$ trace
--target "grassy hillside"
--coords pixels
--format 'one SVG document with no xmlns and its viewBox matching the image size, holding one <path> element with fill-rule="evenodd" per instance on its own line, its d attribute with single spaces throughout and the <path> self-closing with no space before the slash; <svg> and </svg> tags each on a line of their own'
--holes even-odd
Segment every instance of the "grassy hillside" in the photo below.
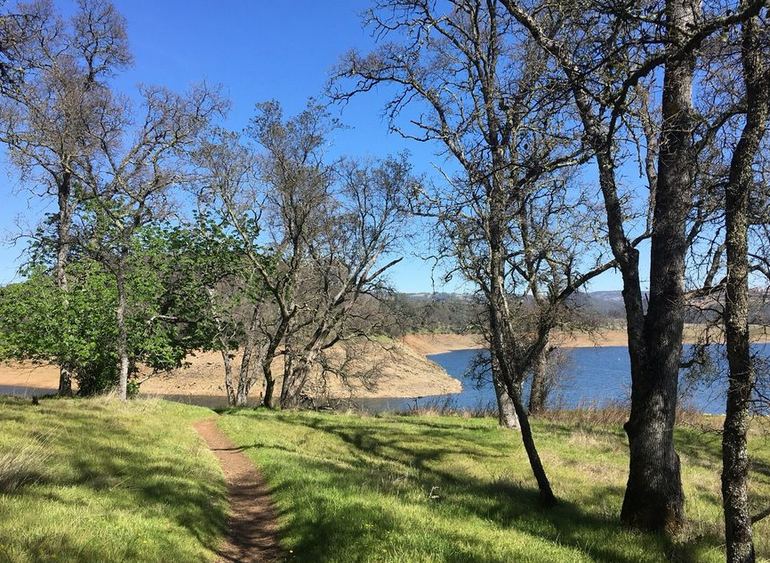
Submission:
<svg viewBox="0 0 770 563">
<path fill-rule="evenodd" d="M 224 533 L 226 503 L 223 476 L 213 456 L 199 440 L 191 426 L 193 420 L 213 414 L 209 410 L 156 401 L 138 401 L 127 404 L 104 400 L 44 400 L 37 407 L 29 403 L 0 398 L 0 561 L 168 561 L 204 561 L 214 559 L 214 549 Z"/>
<path fill-rule="evenodd" d="M 562 504 L 552 511 L 540 510 L 519 437 L 497 428 L 493 420 L 446 417 L 394 417 L 372 418 L 354 416 L 243 411 L 220 417 L 219 424 L 261 468 L 272 488 L 280 511 L 284 545 L 300 561 L 611 561 L 616 562 L 659 561 L 669 558 L 687 561 L 723 561 L 719 480 L 720 435 L 702 430 L 681 428 L 676 437 L 682 458 L 690 528 L 676 541 L 623 530 L 617 521 L 626 475 L 627 451 L 620 427 L 539 421 L 535 428 L 545 463 Z M 770 433 L 760 429 L 753 438 L 755 463 L 752 497 L 764 505 L 770 502 Z M 770 558 L 770 521 L 765 521 L 755 529 L 759 557 Z"/>
<path fill-rule="evenodd" d="M 452 417 L 373 417 L 245 410 L 219 416 L 218 423 L 257 464 L 271 485 L 280 514 L 283 546 L 299 561 L 614 561 L 721 561 L 723 557 L 719 480 L 720 435 L 715 432 L 683 427 L 676 434 L 683 465 L 690 528 L 675 541 L 625 530 L 616 522 L 626 477 L 627 454 L 624 435 L 618 425 L 576 421 L 573 414 L 560 421 L 537 421 L 535 427 L 543 459 L 562 504 L 549 512 L 541 509 L 517 434 L 498 429 L 493 420 Z M 202 561 L 215 559 L 214 551 L 224 532 L 225 490 L 220 469 L 190 426 L 196 419 L 212 415 L 210 410 L 157 401 L 118 402 L 99 400 L 50 400 L 33 407 L 28 401 L 0 400 L 0 561 L 166 561 Z M 770 504 L 770 427 L 757 421 L 752 439 L 754 464 L 752 498 L 760 509 Z M 770 560 L 770 518 L 754 528 L 759 557 Z"/>
</svg>

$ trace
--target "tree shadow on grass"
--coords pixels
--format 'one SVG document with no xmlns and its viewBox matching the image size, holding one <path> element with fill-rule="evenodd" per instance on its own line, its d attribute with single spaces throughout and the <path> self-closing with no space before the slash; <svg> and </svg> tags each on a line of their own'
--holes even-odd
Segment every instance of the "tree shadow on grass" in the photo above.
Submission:
<svg viewBox="0 0 770 563">
<path fill-rule="evenodd" d="M 46 415 L 57 428 L 50 444 L 56 453 L 55 466 L 34 483 L 13 493 L 23 502 L 55 512 L 62 507 L 70 507 L 75 515 L 85 502 L 98 501 L 109 523 L 110 514 L 141 515 L 133 523 L 155 543 L 150 552 L 143 554 L 138 544 L 121 545 L 116 553 L 98 552 L 99 541 L 93 546 L 84 546 L 84 542 L 71 539 L 82 530 L 62 525 L 61 532 L 26 538 L 0 537 L 0 544 L 13 545 L 22 550 L 32 560 L 39 560 L 45 553 L 54 554 L 58 560 L 85 560 L 100 561 L 153 559 L 148 553 L 157 553 L 165 541 L 164 526 L 179 526 L 204 549 L 215 552 L 226 528 L 224 483 L 193 467 L 194 463 L 184 458 L 185 452 L 174 449 L 169 437 L 163 435 L 161 427 L 137 430 L 132 427 L 132 414 L 124 420 L 120 417 L 109 418 L 109 412 L 89 405 L 88 409 L 69 409 L 58 411 L 54 405 Z M 189 549 L 191 545 L 184 545 L 175 549 Z M 31 420 L 30 424 L 39 424 L 40 420 Z M 170 542 L 169 550 L 176 546 Z"/>
<path fill-rule="evenodd" d="M 354 425 L 333 418 L 277 414 L 275 418 L 288 424 L 301 425 L 341 440 L 356 464 L 356 471 L 341 471 L 339 461 L 322 455 L 304 456 L 302 452 L 290 453 L 302 457 L 298 462 L 307 475 L 321 475 L 311 484 L 304 482 L 302 474 L 281 477 L 282 488 L 303 489 L 304 503 L 314 508 L 292 507 L 285 515 L 286 533 L 294 539 L 294 559 L 309 561 L 326 560 L 344 554 L 388 554 L 391 560 L 402 560 L 425 549 L 425 545 L 408 545 L 414 538 L 407 532 L 426 523 L 409 510 L 395 514 L 387 505 L 409 505 L 413 509 L 433 512 L 448 525 L 430 525 L 439 559 L 449 561 L 507 561 L 512 556 L 496 553 L 488 538 L 475 537 L 464 529 L 463 522 L 471 522 L 502 533 L 513 530 L 532 539 L 533 544 L 567 547 L 577 555 L 599 561 L 627 562 L 638 561 L 640 552 L 653 561 L 656 557 L 680 561 L 695 561 L 700 548 L 718 545 L 718 538 L 704 536 L 685 543 L 673 543 L 659 535 L 630 533 L 621 527 L 616 514 L 600 514 L 564 500 L 551 510 L 542 508 L 536 489 L 508 480 L 483 479 L 466 474 L 452 474 L 444 462 L 451 456 L 509 457 L 504 450 L 509 439 L 500 432 L 500 439 L 486 437 L 483 445 L 474 441 L 474 433 L 463 435 L 465 428 L 414 419 L 407 421 L 358 420 Z M 595 492 L 586 501 L 588 506 L 595 506 L 608 497 L 622 499 L 623 487 L 594 485 Z M 517 555 L 532 560 L 548 561 L 551 555 L 543 553 L 541 559 L 536 547 Z M 405 488 L 395 482 L 412 473 L 411 483 Z M 429 494 L 434 486 L 439 493 L 434 500 Z M 259 440 L 250 447 L 261 448 Z M 514 463 L 527 463 L 523 457 Z"/>
</svg>

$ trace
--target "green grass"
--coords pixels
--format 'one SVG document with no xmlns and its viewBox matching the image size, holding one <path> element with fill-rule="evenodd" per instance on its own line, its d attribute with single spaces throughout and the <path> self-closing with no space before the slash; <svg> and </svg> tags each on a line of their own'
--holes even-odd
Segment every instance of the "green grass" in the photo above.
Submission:
<svg viewBox="0 0 770 563">
<path fill-rule="evenodd" d="M 157 401 L 137 401 L 126 404 L 111 400 L 43 400 L 38 407 L 26 402 L 0 398 L 0 561 L 207 561 L 215 558 L 214 552 L 225 531 L 226 495 L 223 477 L 215 459 L 198 438 L 191 425 L 194 420 L 213 414 L 207 409 Z"/>
<path fill-rule="evenodd" d="M 283 545 L 297 561 L 601 561 L 625 562 L 674 560 L 689 561 L 723 561 L 719 483 L 720 435 L 695 429 L 679 429 L 676 442 L 682 458 L 689 526 L 676 540 L 624 530 L 617 522 L 626 477 L 627 449 L 624 435 L 620 427 L 537 421 L 535 430 L 541 454 L 561 504 L 553 510 L 541 510 L 518 435 L 498 429 L 493 420 L 452 417 L 366 417 L 287 412 L 243 411 L 220 417 L 219 425 L 258 464 L 270 485 L 279 510 Z M 770 440 L 766 429 L 752 435 L 754 464 L 752 497 L 760 507 L 770 502 Z M 761 558 L 770 558 L 770 521 L 754 527 L 758 553 Z"/>
<path fill-rule="evenodd" d="M 720 436 L 716 432 L 683 427 L 677 431 L 677 446 L 682 459 L 689 523 L 686 531 L 675 539 L 623 530 L 617 518 L 626 478 L 627 452 L 624 434 L 618 425 L 575 420 L 535 421 L 535 431 L 545 465 L 561 503 L 553 510 L 542 510 L 518 435 L 498 428 L 493 420 L 441 416 L 384 417 L 242 410 L 220 416 L 219 424 L 256 463 L 270 483 L 280 516 L 282 542 L 292 559 L 306 561 L 543 561 L 723 561 L 723 547 L 719 483 Z M 226 505 L 221 471 L 190 425 L 196 420 L 213 414 L 210 410 L 159 401 L 47 400 L 34 407 L 28 401 L 0 400 L 0 561 L 210 561 L 224 532 Z M 752 498 L 758 510 L 770 504 L 770 431 L 765 420 L 752 434 Z M 759 557 L 770 561 L 770 518 L 754 528 Z"/>
</svg>

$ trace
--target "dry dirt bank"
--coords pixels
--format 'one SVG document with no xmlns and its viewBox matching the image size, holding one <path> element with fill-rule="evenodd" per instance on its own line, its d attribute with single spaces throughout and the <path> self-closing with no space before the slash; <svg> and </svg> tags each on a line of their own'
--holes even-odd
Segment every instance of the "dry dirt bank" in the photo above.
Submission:
<svg viewBox="0 0 770 563">
<path fill-rule="evenodd" d="M 350 385 L 346 385 L 338 378 L 331 377 L 324 392 L 329 396 L 366 398 L 397 397 L 409 398 L 458 392 L 462 384 L 424 356 L 457 350 L 481 348 L 483 344 L 479 335 L 459 334 L 408 334 L 395 342 L 378 343 L 370 342 L 361 343 L 347 355 L 355 357 L 347 363 L 347 371 L 357 375 L 378 374 L 376 385 L 368 386 L 352 379 Z M 182 399 L 186 397 L 192 402 L 216 405 L 224 398 L 223 365 L 220 354 L 216 352 L 202 352 L 188 357 L 185 367 L 167 373 L 155 375 L 142 384 L 142 393 L 146 395 L 171 396 Z M 14 363 L 0 363 L 0 394 L 10 392 L 12 388 L 23 388 L 31 390 L 55 390 L 58 383 L 58 369 L 52 366 L 18 362 Z M 566 347 L 627 346 L 626 329 L 604 329 L 592 334 L 555 334 L 553 343 Z M 697 325 L 688 325 L 685 331 L 685 342 L 696 342 L 700 329 Z M 754 331 L 755 340 L 769 342 L 768 334 Z M 311 385 L 311 394 L 322 394 L 317 381 Z M 340 363 L 346 354 L 338 349 L 336 356 Z M 279 374 L 282 366 L 277 362 L 273 370 Z M 256 398 L 261 393 L 258 387 L 251 394 Z M 239 359 L 235 359 L 236 372 Z"/>
<path fill-rule="evenodd" d="M 376 380 L 376 385 L 366 385 L 353 376 L 347 386 L 338 377 L 330 377 L 325 390 L 328 396 L 343 397 L 354 396 L 358 398 L 399 397 L 409 398 L 457 392 L 461 390 L 461 383 L 450 376 L 436 364 L 425 358 L 425 353 L 416 350 L 402 342 L 389 342 L 385 343 L 365 342 L 358 345 L 349 354 L 353 359 L 347 360 L 346 371 L 363 379 Z M 206 397 L 221 398 L 225 396 L 224 385 L 224 371 L 222 357 L 218 352 L 200 352 L 188 357 L 183 367 L 170 372 L 154 375 L 140 386 L 143 395 L 173 396 L 177 398 L 189 397 L 191 401 L 206 403 Z M 15 387 L 45 390 L 57 389 L 58 381 L 58 369 L 49 365 L 37 365 L 30 362 L 20 363 L 0 363 L 0 394 L 3 387 Z M 320 385 L 317 380 L 311 383 L 309 391 L 313 394 L 321 394 Z M 344 352 L 338 351 L 334 354 L 338 364 L 343 363 Z M 280 373 L 282 367 L 279 361 L 273 367 L 276 374 Z M 252 390 L 252 397 L 260 396 L 260 388 Z M 236 374 L 240 358 L 236 357 L 234 367 Z"/>
<path fill-rule="evenodd" d="M 480 336 L 470 334 L 423 333 L 406 335 L 402 338 L 403 342 L 415 350 L 426 355 L 436 354 L 463 349 L 473 349 L 480 348 L 484 345 Z M 552 338 L 554 344 L 558 346 L 575 348 L 613 346 L 627 346 L 627 336 L 625 328 L 605 328 L 591 333 L 583 332 L 567 333 L 556 331 Z M 684 338 L 685 343 L 696 343 L 703 332 L 703 326 L 694 324 L 685 325 Z M 770 342 L 770 333 L 760 327 L 752 327 L 752 337 L 755 342 L 762 343 Z"/>
</svg>

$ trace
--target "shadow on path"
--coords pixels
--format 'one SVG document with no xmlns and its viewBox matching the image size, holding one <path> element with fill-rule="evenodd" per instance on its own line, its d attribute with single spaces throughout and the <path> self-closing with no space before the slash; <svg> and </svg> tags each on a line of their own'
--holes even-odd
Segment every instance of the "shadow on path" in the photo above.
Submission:
<svg viewBox="0 0 770 563">
<path fill-rule="evenodd" d="M 225 475 L 230 506 L 227 540 L 218 551 L 221 561 L 256 562 L 269 562 L 283 560 L 283 554 L 279 546 L 275 510 L 270 499 L 267 486 L 251 461 L 217 427 L 215 419 L 208 419 L 196 423 L 195 428 L 218 459 Z"/>
</svg>

